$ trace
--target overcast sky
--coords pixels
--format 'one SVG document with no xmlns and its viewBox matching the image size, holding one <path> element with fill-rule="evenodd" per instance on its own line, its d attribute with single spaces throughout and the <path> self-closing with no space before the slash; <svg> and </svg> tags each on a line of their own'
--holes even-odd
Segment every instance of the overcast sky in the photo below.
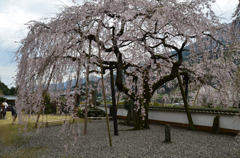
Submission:
<svg viewBox="0 0 240 158">
<path fill-rule="evenodd" d="M 54 16 L 58 11 L 60 7 L 65 5 L 69 6 L 73 4 L 72 0 L 0 0 L 0 77 L 1 81 L 10 87 L 14 85 L 14 79 L 16 72 L 17 65 L 12 59 L 14 55 L 14 51 L 16 50 L 19 45 L 19 41 L 25 37 L 27 33 L 26 25 L 25 24 L 31 20 L 40 20 L 47 17 Z M 217 0 L 217 1 L 213 8 L 217 14 L 225 18 L 225 22 L 230 22 L 230 19 L 235 8 L 237 6 L 238 0 Z M 83 1 L 81 0 L 75 0 L 75 2 L 80 3 Z"/>
</svg>

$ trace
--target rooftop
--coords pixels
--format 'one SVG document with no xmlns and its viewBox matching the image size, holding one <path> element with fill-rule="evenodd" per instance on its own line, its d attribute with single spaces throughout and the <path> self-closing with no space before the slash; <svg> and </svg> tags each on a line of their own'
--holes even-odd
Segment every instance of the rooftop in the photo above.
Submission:
<svg viewBox="0 0 240 158">
<path fill-rule="evenodd" d="M 0 95 L 0 97 L 6 98 L 8 100 L 16 100 L 17 96 L 7 95 Z"/>
</svg>

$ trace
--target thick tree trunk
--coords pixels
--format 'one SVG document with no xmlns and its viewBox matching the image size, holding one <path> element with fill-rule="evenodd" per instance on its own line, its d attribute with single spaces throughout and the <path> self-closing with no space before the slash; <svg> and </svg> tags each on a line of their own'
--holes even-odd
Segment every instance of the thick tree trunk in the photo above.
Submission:
<svg viewBox="0 0 240 158">
<path fill-rule="evenodd" d="M 147 104 L 145 108 L 146 114 L 144 122 L 144 128 L 146 129 L 150 129 L 148 117 L 148 112 L 149 104 Z"/>
<path fill-rule="evenodd" d="M 148 111 L 149 103 L 145 103 L 144 105 L 145 111 L 145 116 L 143 117 L 141 113 L 141 109 L 138 110 L 136 114 L 136 121 L 134 126 L 134 130 L 150 129 L 148 119 Z"/>
<path fill-rule="evenodd" d="M 136 114 L 136 121 L 134 126 L 134 130 L 139 130 L 143 129 L 143 120 L 141 115 L 141 111 L 138 110 Z"/>
</svg>

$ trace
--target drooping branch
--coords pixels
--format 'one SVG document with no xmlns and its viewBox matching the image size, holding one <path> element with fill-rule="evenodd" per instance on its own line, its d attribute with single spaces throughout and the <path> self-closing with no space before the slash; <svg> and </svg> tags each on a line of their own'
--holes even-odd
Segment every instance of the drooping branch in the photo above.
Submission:
<svg viewBox="0 0 240 158">
<path fill-rule="evenodd" d="M 55 70 L 56 65 L 53 65 L 53 67 L 48 80 L 46 89 L 43 91 L 42 98 L 40 105 L 40 107 L 38 115 L 36 120 L 35 127 L 36 129 L 38 126 L 39 119 L 40 117 L 42 109 L 43 111 L 44 106 L 44 102 L 45 96 L 46 96 L 51 82 L 53 75 L 53 74 Z"/>
</svg>

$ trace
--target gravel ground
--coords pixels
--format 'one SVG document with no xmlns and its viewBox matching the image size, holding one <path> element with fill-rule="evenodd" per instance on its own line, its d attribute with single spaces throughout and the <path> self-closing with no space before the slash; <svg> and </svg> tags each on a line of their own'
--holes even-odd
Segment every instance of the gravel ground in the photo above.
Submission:
<svg viewBox="0 0 240 158">
<path fill-rule="evenodd" d="M 88 132 L 84 136 L 82 133 L 83 129 L 83 125 L 70 126 L 66 124 L 66 128 L 71 130 L 65 130 L 60 126 L 55 126 L 41 129 L 37 132 L 29 132 L 24 135 L 28 143 L 24 143 L 18 146 L 10 147 L 2 146 L 0 143 L 0 155 L 15 151 L 17 155 L 12 157 L 23 157 L 21 151 L 26 148 L 35 149 L 34 152 L 28 157 L 81 157 L 98 158 L 105 157 L 103 158 L 114 157 L 116 158 L 121 157 L 140 157 L 159 158 L 163 157 L 180 158 L 236 158 L 240 158 L 240 138 L 228 135 L 216 135 L 204 132 L 198 132 L 200 131 L 193 132 L 186 129 L 171 127 L 171 131 L 172 143 L 163 143 L 164 137 L 164 126 L 158 125 L 150 125 L 151 130 L 131 131 L 126 131 L 132 127 L 118 125 L 119 131 L 119 136 L 114 136 L 113 131 L 113 125 L 111 121 L 110 124 L 112 139 L 112 147 L 109 146 L 109 140 L 105 120 L 95 120 L 88 124 Z M 76 137 L 77 134 L 80 137 Z"/>
</svg>

